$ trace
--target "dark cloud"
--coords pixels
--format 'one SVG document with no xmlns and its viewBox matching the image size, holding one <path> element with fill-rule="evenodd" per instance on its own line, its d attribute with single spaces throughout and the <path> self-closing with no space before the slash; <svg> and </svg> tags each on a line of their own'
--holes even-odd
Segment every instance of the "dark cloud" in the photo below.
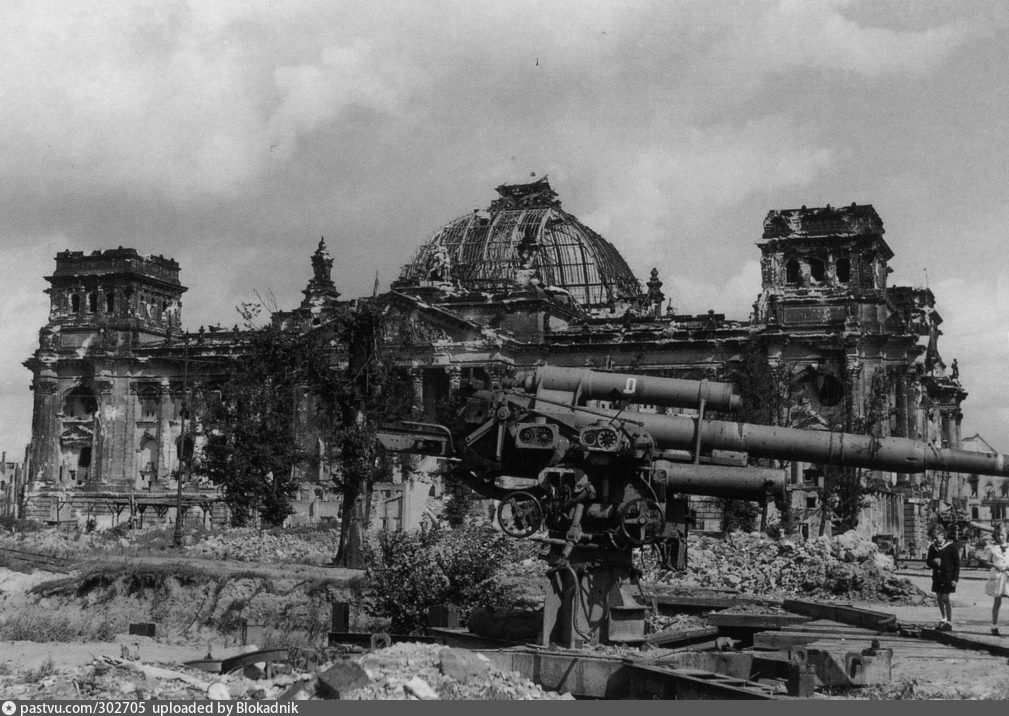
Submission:
<svg viewBox="0 0 1009 716">
<path fill-rule="evenodd" d="M 548 172 L 567 208 L 614 242 L 641 277 L 657 264 L 677 307 L 685 311 L 721 310 L 744 319 L 758 290 L 753 268 L 762 218 L 769 208 L 873 201 L 885 220 L 899 276 L 917 276 L 927 264 L 939 278 L 961 278 L 980 286 L 996 284 L 1002 227 L 979 219 L 1001 196 L 1006 181 L 1004 15 L 996 2 L 964 10 L 939 3 L 932 13 L 863 2 L 463 2 L 186 2 L 181 1 L 72 6 L 55 2 L 4 5 L 0 118 L 0 257 L 20 275 L 4 286 L 0 315 L 15 325 L 0 351 L 4 372 L 0 444 L 19 453 L 30 427 L 29 373 L 18 365 L 29 353 L 47 313 L 42 276 L 52 271 L 54 252 L 127 246 L 176 258 L 183 268 L 185 324 L 234 323 L 236 304 L 268 292 L 287 307 L 297 302 L 309 272 L 308 257 L 322 234 L 335 255 L 334 278 L 347 296 L 370 293 L 376 270 L 386 286 L 424 238 L 449 219 L 489 203 L 498 184 Z M 1009 419 L 988 408 L 966 418 L 985 433 L 1005 433 Z M 973 337 L 964 335 L 960 364 L 986 376 L 991 355 L 972 363 Z M 950 236 L 973 242 L 977 251 L 949 251 Z"/>
</svg>

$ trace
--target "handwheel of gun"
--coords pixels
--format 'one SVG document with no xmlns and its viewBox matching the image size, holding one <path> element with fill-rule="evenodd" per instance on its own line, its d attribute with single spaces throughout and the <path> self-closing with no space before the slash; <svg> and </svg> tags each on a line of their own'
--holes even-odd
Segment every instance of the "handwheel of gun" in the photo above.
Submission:
<svg viewBox="0 0 1009 716">
<path fill-rule="evenodd" d="M 543 511 L 539 501 L 535 496 L 527 492 L 517 492 L 511 494 L 500 502 L 498 509 L 498 522 L 503 531 L 509 536 L 517 538 L 529 537 L 540 529 L 543 522 Z"/>
<path fill-rule="evenodd" d="M 645 545 L 655 541 L 662 534 L 664 519 L 661 507 L 655 500 L 648 498 L 639 498 L 630 501 L 621 506 L 619 513 L 620 532 L 628 541 L 637 546 Z"/>
</svg>

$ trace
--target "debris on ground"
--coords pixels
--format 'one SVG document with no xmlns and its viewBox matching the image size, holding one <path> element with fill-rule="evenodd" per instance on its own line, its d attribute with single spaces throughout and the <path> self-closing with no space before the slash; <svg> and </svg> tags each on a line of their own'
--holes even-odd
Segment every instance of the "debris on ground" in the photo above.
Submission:
<svg viewBox="0 0 1009 716">
<path fill-rule="evenodd" d="M 876 544 L 851 532 L 832 537 L 820 537 L 806 541 L 776 540 L 762 533 L 735 532 L 723 538 L 691 534 L 688 550 L 688 568 L 683 572 L 670 571 L 654 563 L 646 568 L 643 580 L 657 585 L 674 584 L 683 589 L 723 589 L 737 593 L 851 599 L 873 602 L 904 603 L 922 603 L 928 596 L 908 580 L 896 575 L 892 558 L 880 552 Z"/>
<path fill-rule="evenodd" d="M 379 700 L 398 699 L 485 700 L 549 700 L 567 698 L 563 695 L 548 691 L 517 673 L 498 669 L 482 654 L 443 646 L 413 643 L 400 643 L 361 657 L 360 663 L 369 677 L 368 685 L 344 695 L 345 699 Z"/>
</svg>

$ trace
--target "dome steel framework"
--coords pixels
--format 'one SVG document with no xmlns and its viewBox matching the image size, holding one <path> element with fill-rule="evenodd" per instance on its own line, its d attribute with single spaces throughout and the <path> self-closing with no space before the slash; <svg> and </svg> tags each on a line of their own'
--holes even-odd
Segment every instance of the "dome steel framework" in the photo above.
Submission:
<svg viewBox="0 0 1009 716">
<path fill-rule="evenodd" d="M 469 291 L 500 293 L 516 286 L 517 277 L 523 270 L 537 276 L 542 285 L 564 288 L 584 308 L 599 308 L 623 301 L 635 301 L 641 297 L 640 284 L 619 252 L 605 239 L 560 208 L 560 203 L 545 177 L 531 184 L 503 185 L 496 189 L 500 196 L 487 209 L 457 218 L 438 231 L 421 246 L 412 262 L 404 266 L 399 283 L 412 284 L 433 279 L 451 280 Z"/>
</svg>

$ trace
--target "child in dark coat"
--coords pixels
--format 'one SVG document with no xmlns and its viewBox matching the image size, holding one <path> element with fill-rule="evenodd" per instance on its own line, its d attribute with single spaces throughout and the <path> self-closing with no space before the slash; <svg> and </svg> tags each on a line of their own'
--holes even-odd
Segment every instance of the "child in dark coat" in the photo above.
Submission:
<svg viewBox="0 0 1009 716">
<path fill-rule="evenodd" d="M 926 557 L 926 565 L 932 569 L 932 590 L 936 595 L 941 615 L 941 620 L 935 629 L 942 631 L 952 631 L 952 620 L 950 599 L 949 595 L 955 591 L 959 576 L 960 565 L 959 548 L 954 542 L 947 540 L 945 530 L 940 526 L 936 526 L 933 531 L 933 540 L 928 549 Z"/>
</svg>

